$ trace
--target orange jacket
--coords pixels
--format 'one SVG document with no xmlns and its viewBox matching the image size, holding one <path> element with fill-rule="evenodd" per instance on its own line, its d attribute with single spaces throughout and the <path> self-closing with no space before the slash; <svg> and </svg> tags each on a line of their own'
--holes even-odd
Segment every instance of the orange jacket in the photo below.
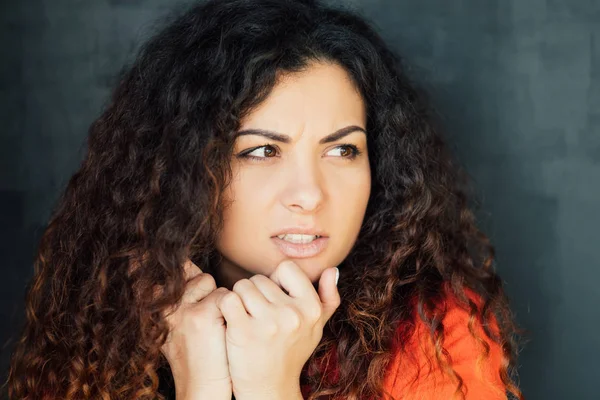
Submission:
<svg viewBox="0 0 600 400">
<path fill-rule="evenodd" d="M 452 362 L 452 368 L 462 379 L 466 392 L 465 400 L 506 400 L 507 396 L 499 372 L 502 361 L 502 350 L 500 345 L 487 338 L 480 324 L 474 321 L 474 330 L 479 338 L 487 342 L 490 347 L 489 357 L 483 358 L 483 346 L 471 334 L 468 329 L 469 313 L 460 307 L 453 297 L 447 296 L 447 313 L 443 320 L 445 335 L 442 346 L 447 350 Z M 424 323 L 419 319 L 414 333 L 406 345 L 405 351 L 401 357 L 397 352 L 390 365 L 384 381 L 384 388 L 398 400 L 413 399 L 417 400 L 452 399 L 457 387 L 457 381 L 453 379 L 438 366 L 429 332 Z M 472 292 L 468 291 L 469 297 L 477 302 Z M 429 372 L 430 360 L 435 369 Z"/>
<path fill-rule="evenodd" d="M 462 379 L 465 400 L 506 400 L 507 396 L 499 372 L 502 361 L 502 350 L 500 345 L 487 338 L 480 324 L 474 320 L 473 329 L 477 337 L 489 344 L 489 355 L 483 358 L 484 346 L 468 331 L 469 313 L 461 307 L 453 296 L 449 295 L 446 298 L 446 314 L 443 320 L 444 330 L 443 346 L 450 357 L 453 369 Z M 392 395 L 394 400 L 437 400 L 460 399 L 460 396 L 453 397 L 458 387 L 458 382 L 440 368 L 435 357 L 435 353 L 428 328 L 420 319 L 416 317 L 416 326 L 410 338 L 403 340 L 404 350 L 401 354 L 395 345 L 392 350 L 395 354 L 384 378 L 384 391 Z M 337 380 L 336 359 L 334 350 L 333 360 L 325 372 L 327 379 Z M 478 296 L 466 288 L 467 296 L 481 306 Z M 306 385 L 303 389 L 306 398 L 309 389 Z M 497 326 L 492 323 L 492 330 L 497 331 Z"/>
</svg>

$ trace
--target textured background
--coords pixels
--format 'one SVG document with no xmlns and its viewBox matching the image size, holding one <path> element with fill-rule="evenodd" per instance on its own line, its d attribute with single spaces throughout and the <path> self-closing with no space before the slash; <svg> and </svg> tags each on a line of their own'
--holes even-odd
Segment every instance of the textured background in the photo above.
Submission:
<svg viewBox="0 0 600 400">
<path fill-rule="evenodd" d="M 438 112 L 443 115 L 454 150 L 473 177 L 483 201 L 480 223 L 498 248 L 498 270 L 503 277 L 520 325 L 530 331 L 530 341 L 520 357 L 521 385 L 528 399 L 598 399 L 592 388 L 600 377 L 600 310 L 598 235 L 600 190 L 600 0 L 358 0 L 345 2 L 359 8 L 412 66 L 412 74 L 432 92 Z M 157 20 L 188 1 L 162 0 L 26 0 L 0 0 L 0 252 L 2 259 L 0 281 L 0 343 L 6 343 L 22 321 L 24 287 L 31 276 L 33 251 L 57 197 L 81 159 L 88 127 L 107 100 L 115 75 L 151 30 Z M 6 369 L 10 343 L 0 353 L 0 372 Z"/>
</svg>

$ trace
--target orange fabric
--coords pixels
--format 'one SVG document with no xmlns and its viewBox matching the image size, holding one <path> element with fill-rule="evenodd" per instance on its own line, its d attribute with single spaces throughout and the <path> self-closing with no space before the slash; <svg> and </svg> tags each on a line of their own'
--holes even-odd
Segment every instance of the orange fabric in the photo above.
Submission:
<svg viewBox="0 0 600 400">
<path fill-rule="evenodd" d="M 450 355 L 453 369 L 463 380 L 463 384 L 466 388 L 465 400 L 506 400 L 507 398 L 500 376 L 499 371 L 502 360 L 502 347 L 486 337 L 480 324 L 475 320 L 474 329 L 478 336 L 489 344 L 490 352 L 487 358 L 483 359 L 483 345 L 472 336 L 468 329 L 469 313 L 460 307 L 452 297 L 447 298 L 447 313 L 443 321 L 445 334 L 443 345 Z M 429 400 L 461 398 L 460 396 L 453 397 L 457 388 L 457 381 L 452 379 L 447 373 L 441 370 L 438 366 L 429 332 L 425 325 L 420 320 L 401 357 L 397 352 L 390 366 L 384 382 L 384 388 L 398 400 Z M 468 292 L 470 298 L 477 301 L 472 292 Z M 433 367 L 431 373 L 429 359 Z"/>
</svg>

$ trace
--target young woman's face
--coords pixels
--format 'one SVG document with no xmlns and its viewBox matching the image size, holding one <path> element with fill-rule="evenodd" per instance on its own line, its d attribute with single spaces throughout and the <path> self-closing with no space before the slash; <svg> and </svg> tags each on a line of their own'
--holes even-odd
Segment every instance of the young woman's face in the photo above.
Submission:
<svg viewBox="0 0 600 400">
<path fill-rule="evenodd" d="M 232 162 L 233 179 L 225 197 L 231 202 L 224 214 L 224 227 L 217 246 L 224 259 L 220 273 L 231 282 L 243 277 L 258 274 L 269 275 L 282 260 L 291 259 L 301 267 L 314 283 L 326 268 L 337 266 L 349 253 L 357 238 L 364 216 L 371 189 L 371 181 L 366 138 L 366 113 L 363 101 L 344 69 L 337 65 L 325 64 L 314 64 L 302 73 L 284 76 L 264 102 L 242 120 L 234 146 Z"/>
</svg>

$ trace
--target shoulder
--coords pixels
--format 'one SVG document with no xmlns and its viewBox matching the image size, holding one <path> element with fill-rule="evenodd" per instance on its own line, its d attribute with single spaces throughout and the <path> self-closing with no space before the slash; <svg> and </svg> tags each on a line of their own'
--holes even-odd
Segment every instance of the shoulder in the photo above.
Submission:
<svg viewBox="0 0 600 400">
<path fill-rule="evenodd" d="M 506 399 L 506 394 L 500 375 L 500 371 L 503 361 L 502 347 L 486 336 L 482 326 L 476 318 L 471 318 L 468 308 L 452 295 L 448 294 L 444 297 L 444 308 L 446 313 L 442 321 L 444 328 L 444 337 L 438 344 L 434 343 L 428 328 L 419 318 L 415 318 L 415 330 L 395 352 L 384 383 L 385 389 L 393 395 L 395 399 L 423 399 L 452 398 L 458 387 L 459 380 L 461 379 L 467 399 Z M 467 296 L 477 304 L 481 305 L 480 298 L 472 291 L 466 290 Z M 438 362 L 438 356 L 447 361 L 449 365 L 441 366 Z M 496 326 L 492 323 L 492 330 L 497 330 Z"/>
</svg>

